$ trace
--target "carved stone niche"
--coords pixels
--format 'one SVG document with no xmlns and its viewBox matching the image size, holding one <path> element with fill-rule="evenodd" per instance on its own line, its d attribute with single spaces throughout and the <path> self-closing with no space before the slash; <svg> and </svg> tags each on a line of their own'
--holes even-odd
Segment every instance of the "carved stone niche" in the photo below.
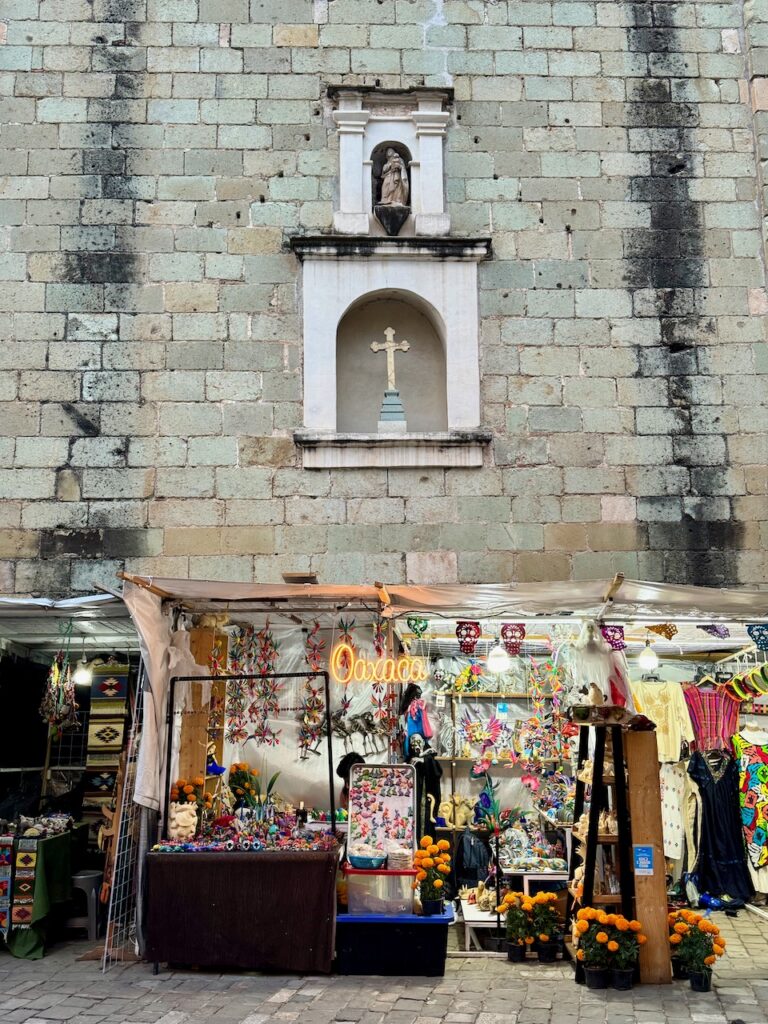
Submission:
<svg viewBox="0 0 768 1024">
<path fill-rule="evenodd" d="M 450 218 L 446 210 L 443 157 L 443 142 L 450 117 L 447 108 L 452 100 L 452 90 L 416 89 L 406 92 L 379 90 L 362 87 L 331 87 L 328 94 L 335 107 L 332 115 L 339 132 L 339 202 L 334 217 L 334 228 L 337 233 L 363 235 L 441 236 L 450 233 Z M 407 203 L 381 204 L 382 173 L 389 149 L 402 161 L 407 175 Z"/>
</svg>

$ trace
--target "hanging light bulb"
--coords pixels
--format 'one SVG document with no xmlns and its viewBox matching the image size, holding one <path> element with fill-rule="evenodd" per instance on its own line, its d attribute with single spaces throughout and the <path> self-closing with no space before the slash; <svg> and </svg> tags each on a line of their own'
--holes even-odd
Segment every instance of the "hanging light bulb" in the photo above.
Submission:
<svg viewBox="0 0 768 1024">
<path fill-rule="evenodd" d="M 510 656 L 503 646 L 498 641 L 489 652 L 486 661 L 486 668 L 489 673 L 496 675 L 505 673 L 509 670 L 511 662 Z"/>
<path fill-rule="evenodd" d="M 75 685 L 86 686 L 91 684 L 92 678 L 92 672 L 85 657 L 85 636 L 83 636 L 83 644 L 82 657 L 77 666 L 73 674 L 72 679 Z"/>
<path fill-rule="evenodd" d="M 644 648 L 638 658 L 638 663 L 641 669 L 645 671 L 655 670 L 659 664 L 659 660 L 657 655 L 651 644 L 650 639 L 647 639 Z"/>
</svg>

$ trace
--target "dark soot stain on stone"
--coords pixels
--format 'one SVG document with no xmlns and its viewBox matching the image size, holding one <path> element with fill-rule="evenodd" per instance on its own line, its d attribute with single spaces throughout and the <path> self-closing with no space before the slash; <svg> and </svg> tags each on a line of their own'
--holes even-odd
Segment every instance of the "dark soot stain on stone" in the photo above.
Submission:
<svg viewBox="0 0 768 1024">
<path fill-rule="evenodd" d="M 667 80 L 649 78 L 629 81 L 630 96 L 625 108 L 628 128 L 649 130 L 650 174 L 633 176 L 630 182 L 630 200 L 649 204 L 650 226 L 625 230 L 624 251 L 627 287 L 653 291 L 653 310 L 660 323 L 660 345 L 637 348 L 640 377 L 666 376 L 670 383 L 670 405 L 681 413 L 678 433 L 690 434 L 698 368 L 696 343 L 714 327 L 697 313 L 695 289 L 706 287 L 704 226 L 700 204 L 691 199 L 689 183 L 694 174 L 695 130 L 698 124 L 698 107 L 671 99 Z M 739 548 L 743 528 L 738 524 L 707 519 L 707 500 L 698 503 L 695 516 L 686 513 L 679 522 L 650 523 L 649 536 L 651 548 L 664 553 L 664 577 L 670 581 L 703 585 L 723 585 L 737 582 L 732 551 Z M 675 11 L 670 4 L 630 4 L 634 26 L 628 30 L 629 50 L 651 56 L 680 53 L 684 46 L 674 25 Z M 722 493 L 723 467 L 697 466 L 686 461 L 696 478 L 696 492 L 705 498 Z M 727 437 L 722 434 L 707 435 L 715 445 Z"/>
</svg>

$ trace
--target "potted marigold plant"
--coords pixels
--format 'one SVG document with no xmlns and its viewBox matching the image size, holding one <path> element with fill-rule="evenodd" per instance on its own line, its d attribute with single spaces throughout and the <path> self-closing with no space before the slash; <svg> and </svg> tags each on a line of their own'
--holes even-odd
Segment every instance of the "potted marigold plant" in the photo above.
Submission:
<svg viewBox="0 0 768 1024">
<path fill-rule="evenodd" d="M 612 988 L 619 990 L 627 990 L 632 988 L 636 966 L 641 946 L 648 940 L 642 932 L 642 923 L 634 919 L 628 919 L 622 915 L 608 914 L 606 928 L 610 937 L 606 947 L 611 955 L 611 972 Z"/>
<path fill-rule="evenodd" d="M 553 892 L 540 892 L 531 898 L 532 908 L 531 922 L 532 932 L 535 938 L 538 957 L 541 963 L 551 963 L 555 961 L 561 945 L 562 937 L 560 926 L 560 920 L 556 905 L 558 900 L 557 894 Z"/>
<path fill-rule="evenodd" d="M 508 959 L 513 962 L 524 962 L 528 947 L 533 944 L 532 923 L 533 904 L 529 897 L 523 893 L 517 892 L 507 892 L 503 898 L 496 912 L 505 917 L 507 948 Z"/>
<path fill-rule="evenodd" d="M 604 912 L 586 906 L 577 912 L 574 928 L 574 938 L 577 945 L 576 958 L 584 969 L 586 986 L 591 989 L 607 989 L 610 982 L 610 960 L 611 954 L 607 947 L 609 939 L 605 923 L 600 921 L 599 916 L 606 917 Z"/>
<path fill-rule="evenodd" d="M 719 927 L 707 917 L 689 910 L 681 910 L 668 915 L 668 921 L 670 928 L 669 942 L 672 947 L 673 963 L 682 968 L 681 975 L 688 976 L 691 988 L 695 991 L 702 992 L 710 991 L 713 966 L 718 958 L 724 954 L 726 943 L 720 934 Z"/>
<path fill-rule="evenodd" d="M 639 921 L 629 920 L 622 915 L 608 914 L 604 911 L 587 907 L 577 912 L 574 930 L 577 946 L 577 960 L 584 965 L 586 983 L 588 988 L 607 988 L 611 983 L 614 988 L 624 990 L 632 987 L 632 981 L 640 947 L 647 941 Z"/>
<path fill-rule="evenodd" d="M 431 836 L 424 836 L 420 842 L 420 848 L 416 851 L 414 863 L 417 873 L 413 888 L 419 890 L 423 914 L 427 916 L 442 914 L 444 907 L 444 890 L 446 878 L 450 873 L 450 865 L 451 859 L 449 854 L 450 844 L 447 840 L 434 841 Z"/>
</svg>

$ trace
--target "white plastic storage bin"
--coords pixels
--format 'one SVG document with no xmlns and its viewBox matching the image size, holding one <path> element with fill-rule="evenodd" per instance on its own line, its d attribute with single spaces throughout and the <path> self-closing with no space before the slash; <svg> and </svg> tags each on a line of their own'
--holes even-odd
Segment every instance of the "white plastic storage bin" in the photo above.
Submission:
<svg viewBox="0 0 768 1024">
<path fill-rule="evenodd" d="M 393 916 L 412 913 L 414 893 L 412 887 L 416 873 L 415 869 L 404 871 L 372 870 L 360 870 L 345 866 L 344 870 L 347 881 L 348 911 L 350 915 L 376 915 Z"/>
</svg>

